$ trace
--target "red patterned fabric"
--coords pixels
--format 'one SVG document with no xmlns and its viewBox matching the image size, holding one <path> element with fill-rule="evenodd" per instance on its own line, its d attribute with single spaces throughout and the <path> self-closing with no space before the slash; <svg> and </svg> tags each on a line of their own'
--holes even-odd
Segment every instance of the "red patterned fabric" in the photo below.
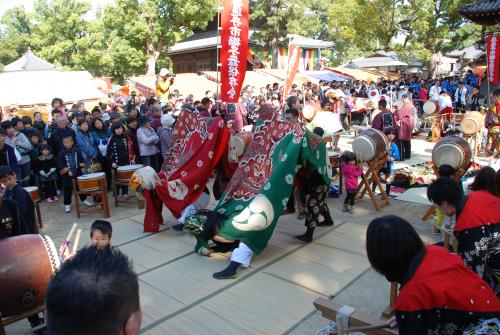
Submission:
<svg viewBox="0 0 500 335">
<path fill-rule="evenodd" d="M 200 118 L 195 114 L 184 109 L 180 114 L 173 135 L 177 138 L 168 154 L 158 175 L 162 181 L 156 186 L 155 190 L 163 202 L 176 218 L 180 217 L 183 209 L 197 200 L 203 191 L 217 163 L 227 148 L 229 139 L 229 133 L 221 117 L 213 118 Z"/>
<path fill-rule="evenodd" d="M 146 211 L 144 219 L 144 232 L 159 232 L 159 226 L 163 223 L 162 210 L 162 200 L 159 198 L 154 190 L 149 190 L 145 189 L 142 193 L 146 201 Z"/>
</svg>

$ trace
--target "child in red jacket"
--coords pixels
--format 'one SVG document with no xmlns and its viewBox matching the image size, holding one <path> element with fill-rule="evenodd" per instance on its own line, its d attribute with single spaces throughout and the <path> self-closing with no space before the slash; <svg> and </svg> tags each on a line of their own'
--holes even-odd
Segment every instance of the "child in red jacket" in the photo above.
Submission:
<svg viewBox="0 0 500 335">
<path fill-rule="evenodd" d="M 361 161 L 354 153 L 349 151 L 345 151 L 341 157 L 342 162 L 340 165 L 342 175 L 343 174 L 346 192 L 347 195 L 343 207 L 343 211 L 348 212 L 352 214 L 354 213 L 354 202 L 358 187 L 358 178 L 363 174 L 363 169 L 361 165 Z"/>
</svg>

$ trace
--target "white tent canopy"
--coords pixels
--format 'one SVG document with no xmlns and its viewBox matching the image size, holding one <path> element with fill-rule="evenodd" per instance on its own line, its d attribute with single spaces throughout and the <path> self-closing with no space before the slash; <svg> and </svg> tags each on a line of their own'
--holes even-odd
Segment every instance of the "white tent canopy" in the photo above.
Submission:
<svg viewBox="0 0 500 335">
<path fill-rule="evenodd" d="M 54 97 L 58 97 L 62 99 L 66 102 L 72 102 L 80 100 L 97 100 L 107 97 L 104 93 L 99 90 L 91 74 L 87 71 L 59 71 L 56 66 L 36 56 L 29 49 L 21 58 L 5 66 L 4 72 L 0 73 L 0 106 L 5 106 L 13 104 L 22 105 L 49 104 Z"/>
</svg>

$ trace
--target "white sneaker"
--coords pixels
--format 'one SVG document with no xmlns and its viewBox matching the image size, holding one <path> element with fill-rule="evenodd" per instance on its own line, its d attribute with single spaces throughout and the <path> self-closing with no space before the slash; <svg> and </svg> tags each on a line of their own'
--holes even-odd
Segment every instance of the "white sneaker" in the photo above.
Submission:
<svg viewBox="0 0 500 335">
<path fill-rule="evenodd" d="M 68 213 L 71 211 L 71 206 L 69 205 L 65 205 L 64 208 L 65 208 L 65 212 Z"/>
<path fill-rule="evenodd" d="M 91 200 L 87 199 L 86 198 L 83 202 L 83 204 L 89 207 L 94 205 L 94 204 Z"/>
</svg>

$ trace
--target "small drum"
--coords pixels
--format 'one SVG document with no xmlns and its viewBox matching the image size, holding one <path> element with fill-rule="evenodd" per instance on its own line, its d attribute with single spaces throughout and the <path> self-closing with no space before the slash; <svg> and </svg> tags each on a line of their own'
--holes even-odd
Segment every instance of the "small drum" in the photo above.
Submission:
<svg viewBox="0 0 500 335">
<path fill-rule="evenodd" d="M 77 182 L 80 190 L 83 191 L 95 191 L 100 190 L 100 181 L 106 182 L 106 177 L 104 172 L 100 172 L 96 173 L 92 173 L 77 177 Z"/>
<path fill-rule="evenodd" d="M 46 291 L 50 280 L 54 272 L 58 270 L 61 265 L 57 250 L 50 237 L 39 235 L 22 235 L 14 237 L 0 239 L 0 310 L 2 313 L 2 317 L 13 316 L 30 310 L 36 307 L 44 304 Z"/>
<path fill-rule="evenodd" d="M 474 135 L 482 130 L 482 129 L 484 125 L 485 116 L 479 112 L 475 111 L 471 111 L 466 113 L 460 124 L 460 127 L 462 131 L 465 135 Z"/>
<path fill-rule="evenodd" d="M 439 111 L 439 105 L 437 101 L 435 100 L 429 100 L 424 103 L 423 108 L 425 114 L 433 114 Z"/>
<path fill-rule="evenodd" d="M 340 162 L 340 153 L 337 152 L 327 151 L 330 164 L 333 167 L 338 167 Z"/>
<path fill-rule="evenodd" d="M 117 167 L 116 175 L 116 179 L 119 181 L 127 183 L 129 182 L 133 173 L 137 170 L 143 167 L 143 165 L 141 164 L 131 164 L 133 165 L 129 165 L 121 166 Z"/>
<path fill-rule="evenodd" d="M 376 129 L 367 129 L 359 133 L 352 143 L 352 149 L 355 154 L 360 154 L 363 161 L 369 161 L 375 158 L 379 158 L 385 153 L 388 142 L 387 136 L 382 132 Z"/>
<path fill-rule="evenodd" d="M 432 151 L 432 159 L 434 163 L 438 168 L 442 165 L 447 164 L 451 166 L 456 170 L 460 168 L 466 171 L 471 164 L 472 152 L 469 143 L 461 137 L 456 136 L 442 137 L 435 145 Z"/>
<path fill-rule="evenodd" d="M 31 187 L 24 187 L 24 188 L 30 195 L 31 199 L 35 202 L 40 201 L 40 196 L 38 187 L 32 186 L 33 187 L 29 186 Z"/>
</svg>

